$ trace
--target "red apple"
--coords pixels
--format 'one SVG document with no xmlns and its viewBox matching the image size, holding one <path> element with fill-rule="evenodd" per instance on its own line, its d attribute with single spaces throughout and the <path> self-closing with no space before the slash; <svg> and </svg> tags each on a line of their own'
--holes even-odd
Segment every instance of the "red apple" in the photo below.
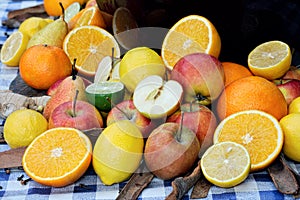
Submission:
<svg viewBox="0 0 300 200">
<path fill-rule="evenodd" d="M 106 122 L 107 126 L 117 121 L 122 120 L 129 120 L 135 123 L 142 133 L 144 138 L 147 138 L 152 130 L 154 129 L 155 125 L 154 121 L 144 116 L 138 111 L 134 105 L 132 100 L 124 100 L 118 104 L 113 107 L 110 111 L 107 116 Z"/>
<path fill-rule="evenodd" d="M 200 143 L 201 148 L 200 150 L 200 154 L 204 153 L 208 147 L 210 147 L 213 143 L 213 136 L 215 129 L 217 126 L 217 121 L 215 116 L 213 112 L 207 107 L 206 106 L 195 103 L 186 103 L 181 105 L 180 110 L 177 111 L 169 117 L 167 118 L 167 122 L 174 122 L 180 124 L 181 122 L 181 112 L 184 112 L 182 121 L 183 125 L 187 127 L 195 133 Z"/>
<path fill-rule="evenodd" d="M 208 54 L 202 53 L 192 53 L 194 54 L 189 54 L 181 58 L 175 65 L 171 73 L 171 79 L 179 82 L 183 86 L 184 90 L 184 100 L 187 102 L 194 102 L 195 100 L 204 105 L 208 105 L 218 97 L 222 91 L 224 87 L 224 83 L 225 79 L 223 67 L 221 62 L 215 57 Z"/>
<path fill-rule="evenodd" d="M 77 100 L 75 106 L 75 114 L 73 111 L 73 101 L 68 101 L 61 104 L 54 109 L 51 114 L 49 120 L 49 128 L 60 127 L 70 127 L 75 128 L 81 130 L 86 130 L 94 128 L 102 128 L 103 126 L 103 120 L 101 115 L 97 109 L 91 104 L 88 103 L 84 101 Z"/>
<path fill-rule="evenodd" d="M 290 68 L 285 74 L 282 78 L 283 79 L 296 79 L 300 80 L 300 68 L 293 66 L 290 67 Z"/>
<path fill-rule="evenodd" d="M 198 159 L 198 155 L 200 148 L 200 144 L 195 134 L 189 129 L 176 123 L 168 122 L 170 123 L 165 123 L 159 126 L 152 131 L 147 140 L 145 146 L 144 154 L 145 162 L 148 168 L 153 174 L 162 179 L 166 180 L 182 175 L 186 174 L 192 167 Z"/>
<path fill-rule="evenodd" d="M 292 100 L 300 96 L 300 80 L 296 79 L 280 79 L 278 80 L 273 80 L 273 81 L 277 86 L 282 93 L 288 105 L 292 102 Z"/>
</svg>

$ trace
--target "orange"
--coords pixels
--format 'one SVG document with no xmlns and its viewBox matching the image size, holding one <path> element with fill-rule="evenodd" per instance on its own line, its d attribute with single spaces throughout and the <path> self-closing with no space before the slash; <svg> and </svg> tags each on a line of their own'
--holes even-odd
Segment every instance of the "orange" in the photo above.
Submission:
<svg viewBox="0 0 300 200">
<path fill-rule="evenodd" d="M 53 84 L 57 81 L 71 75 L 72 69 L 72 65 L 68 57 L 65 53 L 61 48 L 54 46 L 44 45 L 36 45 L 29 48 L 24 52 L 20 60 L 19 67 L 20 75 L 26 84 L 36 89 L 45 90 L 49 88 Z"/>
<path fill-rule="evenodd" d="M 271 115 L 265 112 L 257 110 L 248 110 L 235 113 L 227 117 L 222 121 L 220 122 L 215 131 L 214 136 L 214 144 L 221 142 L 228 141 L 235 142 L 240 144 L 244 146 L 248 151 L 250 155 L 251 165 L 251 171 L 256 171 L 264 169 L 270 165 L 279 155 L 283 147 L 284 136 L 279 121 Z"/>
<path fill-rule="evenodd" d="M 168 32 L 165 37 L 162 45 L 161 54 L 163 60 L 166 66 L 170 69 L 174 68 L 173 67 L 180 58 L 188 54 L 199 52 L 206 53 L 214 56 L 218 58 L 221 48 L 221 40 L 219 35 L 216 29 L 212 23 L 206 18 L 202 16 L 196 15 L 189 15 L 179 20 Z"/>
<path fill-rule="evenodd" d="M 276 85 L 264 78 L 256 76 L 249 76 L 244 78 L 239 79 L 226 86 L 219 98 L 217 102 L 217 115 L 221 120 L 228 116 L 232 114 L 240 111 L 253 109 L 258 110 L 264 111 L 274 116 L 278 120 L 287 114 L 287 104 L 283 95 Z"/>
<path fill-rule="evenodd" d="M 222 62 L 223 67 L 225 76 L 225 86 L 226 86 L 232 82 L 238 79 L 243 78 L 248 76 L 252 76 L 252 74 L 249 69 L 242 65 L 236 63 L 230 62 Z"/>
<path fill-rule="evenodd" d="M 43 1 L 44 5 L 44 8 L 46 12 L 49 16 L 58 16 L 62 15 L 62 9 L 60 5 L 59 6 L 59 2 L 61 2 L 65 10 L 69 5 L 70 5 L 75 2 L 81 3 L 79 4 L 82 5 L 84 4 L 86 0 L 45 0 Z"/>
<path fill-rule="evenodd" d="M 106 28 L 106 25 L 100 10 L 98 7 L 99 6 L 92 6 L 83 10 L 83 11 L 80 15 L 75 24 L 75 28 L 76 27 L 87 25 L 92 25 L 97 26 L 102 28 Z"/>
<path fill-rule="evenodd" d="M 57 128 L 49 129 L 33 140 L 33 142 L 27 147 L 22 159 L 22 165 L 27 175 L 37 182 L 41 184 L 56 187 L 62 187 L 73 183 L 80 178 L 89 167 L 92 157 L 92 144 L 88 137 L 82 132 L 76 129 L 72 128 L 61 127 Z"/>
<path fill-rule="evenodd" d="M 114 38 L 109 32 L 102 28 L 96 26 L 88 25 L 86 26 L 82 26 L 75 28 L 68 33 L 64 40 L 63 44 L 63 48 L 66 53 L 72 62 L 76 59 L 76 69 L 81 73 L 86 76 L 91 77 L 95 75 L 96 71 L 101 60 L 106 56 L 112 56 L 112 49 L 114 49 L 114 57 L 119 58 L 120 54 L 120 49 L 118 44 Z"/>
<path fill-rule="evenodd" d="M 72 17 L 68 23 L 68 27 L 69 31 L 73 29 L 76 25 L 77 21 L 81 16 L 83 13 L 87 8 L 84 8 L 82 9 Z"/>
</svg>

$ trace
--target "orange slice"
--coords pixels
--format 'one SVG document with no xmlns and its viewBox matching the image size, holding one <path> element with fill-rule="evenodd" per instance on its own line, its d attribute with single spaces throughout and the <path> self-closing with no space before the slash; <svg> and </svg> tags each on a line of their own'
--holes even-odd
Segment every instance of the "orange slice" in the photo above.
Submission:
<svg viewBox="0 0 300 200">
<path fill-rule="evenodd" d="M 69 57 L 73 63 L 76 58 L 76 69 L 82 74 L 90 77 L 95 75 L 99 64 L 102 59 L 106 56 L 112 56 L 112 49 L 114 49 L 114 57 L 119 58 L 120 56 L 120 49 L 118 43 L 110 33 L 104 29 L 96 26 L 88 25 L 87 26 L 83 26 L 75 28 L 69 32 L 65 38 L 63 45 L 63 49 Z"/>
<path fill-rule="evenodd" d="M 248 151 L 250 155 L 251 161 L 251 171 L 256 171 L 264 169 L 270 165 L 277 157 L 281 151 L 283 146 L 284 135 L 278 120 L 274 117 L 266 112 L 255 110 L 248 110 L 244 111 L 238 112 L 227 117 L 222 121 L 220 123 L 217 127 L 214 134 L 214 143 L 222 142 L 226 141 L 230 141 L 238 143 L 244 146 Z"/>
<path fill-rule="evenodd" d="M 97 6 L 93 6 L 85 9 L 84 10 L 80 15 L 77 21 L 76 20 L 75 28 L 80 26 L 91 25 L 97 26 L 102 28 L 106 28 L 106 25 L 100 10 Z"/>
<path fill-rule="evenodd" d="M 178 60 L 185 55 L 197 52 L 201 52 L 209 54 L 214 56 L 218 58 L 221 48 L 221 42 L 220 37 L 216 29 L 212 23 L 206 18 L 201 16 L 195 15 L 190 15 L 185 17 L 180 20 L 170 29 L 166 35 L 162 45 L 161 54 L 163 60 L 166 66 L 171 70 Z"/>
<path fill-rule="evenodd" d="M 79 130 L 72 128 L 60 127 L 62 128 L 55 128 L 47 130 L 39 136 L 35 138 L 27 148 L 23 156 L 22 163 L 25 173 L 35 181 L 41 184 L 56 187 L 62 187 L 73 183 L 81 177 L 90 165 L 92 154 L 92 144 L 87 136 Z"/>
</svg>

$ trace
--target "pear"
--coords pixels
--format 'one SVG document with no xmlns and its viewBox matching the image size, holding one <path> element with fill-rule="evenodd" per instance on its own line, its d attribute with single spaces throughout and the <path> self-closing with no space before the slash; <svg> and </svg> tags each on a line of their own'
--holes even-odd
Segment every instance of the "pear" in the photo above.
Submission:
<svg viewBox="0 0 300 200">
<path fill-rule="evenodd" d="M 63 46 L 63 41 L 68 32 L 68 25 L 64 19 L 64 15 L 63 13 L 59 18 L 54 21 L 50 23 L 40 30 L 33 35 L 29 41 L 27 47 L 27 49 L 32 46 L 39 44 L 44 44 L 56 46 L 62 48 Z M 61 3 L 60 4 L 64 13 L 64 9 Z"/>
<path fill-rule="evenodd" d="M 48 120 L 53 110 L 59 105 L 65 102 L 69 101 L 73 101 L 75 96 L 76 96 L 76 90 L 78 90 L 78 93 L 77 100 L 87 101 L 86 95 L 85 92 L 85 85 L 84 80 L 80 77 L 75 75 L 74 69 L 74 65 L 73 67 L 73 72 L 72 76 L 70 76 L 64 79 L 59 85 L 56 92 L 53 94 L 45 106 L 43 112 L 44 117 Z"/>
</svg>

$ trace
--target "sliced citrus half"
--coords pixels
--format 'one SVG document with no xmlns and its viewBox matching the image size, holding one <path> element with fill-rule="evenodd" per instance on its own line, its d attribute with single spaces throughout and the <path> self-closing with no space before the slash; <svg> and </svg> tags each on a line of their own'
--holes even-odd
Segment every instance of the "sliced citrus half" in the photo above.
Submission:
<svg viewBox="0 0 300 200">
<path fill-rule="evenodd" d="M 70 20 L 80 11 L 81 7 L 82 6 L 78 3 L 80 2 L 74 2 L 68 6 L 65 10 L 64 18 L 65 22 L 69 23 Z"/>
<path fill-rule="evenodd" d="M 220 122 L 215 131 L 214 136 L 214 144 L 219 142 L 230 141 L 238 143 L 244 146 L 248 151 L 250 155 L 251 161 L 251 171 L 256 171 L 264 169 L 270 165 L 277 157 L 281 151 L 283 146 L 284 136 L 279 122 L 276 118 L 269 114 L 265 112 L 257 110 L 247 110 L 245 111 L 241 111 L 230 115 Z"/>
<path fill-rule="evenodd" d="M 29 40 L 29 36 L 26 35 L 19 31 L 15 31 L 17 32 L 13 32 L 6 40 L 3 45 L 1 49 L 1 61 L 2 63 L 7 65 L 8 66 L 18 66 L 19 64 L 20 59 L 22 55 L 26 49 Z"/>
<path fill-rule="evenodd" d="M 289 69 L 291 65 L 292 56 L 291 51 L 289 47 L 286 43 L 279 41 L 270 41 L 261 44 L 256 47 L 252 50 L 248 56 L 248 64 L 249 68 L 254 75 L 260 76 L 270 80 L 273 80 L 279 78 L 285 74 Z"/>
<path fill-rule="evenodd" d="M 222 187 L 232 187 L 237 185 L 243 182 L 248 176 L 250 172 L 250 168 L 251 164 L 250 156 L 247 150 L 244 146 L 237 143 L 228 141 L 229 142 L 221 142 L 213 145 L 206 150 L 201 159 L 200 163 L 202 172 L 206 179 L 215 185 Z"/>
<path fill-rule="evenodd" d="M 64 40 L 63 47 L 64 50 L 69 57 L 72 63 L 76 58 L 76 63 L 75 68 L 81 73 L 87 76 L 94 76 L 96 72 L 98 66 L 101 60 L 106 56 L 112 56 L 112 49 L 114 49 L 114 57 L 119 58 L 120 56 L 120 49 L 117 42 L 114 38 L 109 32 L 102 28 L 96 26 L 90 25 L 86 26 L 82 26 L 72 29 L 67 35 Z"/>
<path fill-rule="evenodd" d="M 49 129 L 34 139 L 31 144 L 27 147 L 22 159 L 22 163 L 25 173 L 35 181 L 41 184 L 56 187 L 62 187 L 73 183 L 81 177 L 90 165 L 92 154 L 92 145 L 89 139 L 85 134 L 78 130 L 73 128 L 60 127 L 58 128 Z"/>
<path fill-rule="evenodd" d="M 120 82 L 109 81 L 105 81 L 103 82 L 99 82 L 90 84 L 86 89 L 86 95 L 89 102 L 94 105 L 98 108 L 98 110 L 106 112 L 110 111 L 113 106 L 121 102 L 124 98 L 125 90 L 125 86 Z"/>
<path fill-rule="evenodd" d="M 97 26 L 102 28 L 106 28 L 106 25 L 100 10 L 97 6 L 92 6 L 85 9 L 84 10 L 81 15 L 76 22 L 75 27 L 78 27 L 88 25 L 92 25 Z"/>
<path fill-rule="evenodd" d="M 163 41 L 161 52 L 162 58 L 166 66 L 171 70 L 178 60 L 185 55 L 197 52 L 201 52 L 209 54 L 214 56 L 218 58 L 221 48 L 221 40 L 219 35 L 216 29 L 212 23 L 206 18 L 202 16 L 196 15 L 190 15 L 181 19 L 176 23 L 171 28 L 166 35 Z"/>
</svg>

